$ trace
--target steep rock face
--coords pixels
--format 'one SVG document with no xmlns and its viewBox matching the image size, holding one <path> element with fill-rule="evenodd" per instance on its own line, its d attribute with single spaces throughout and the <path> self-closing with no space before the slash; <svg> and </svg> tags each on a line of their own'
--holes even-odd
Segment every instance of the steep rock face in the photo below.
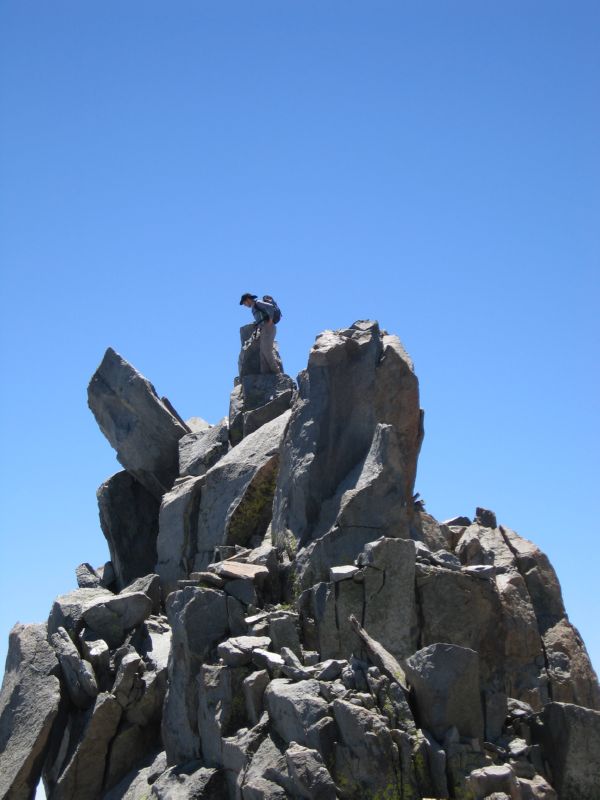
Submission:
<svg viewBox="0 0 600 800">
<path fill-rule="evenodd" d="M 26 800 L 33 795 L 41 773 L 46 748 L 52 727 L 59 710 L 60 692 L 58 662 L 53 649 L 47 642 L 47 630 L 45 625 L 17 625 L 11 631 L 5 672 L 0 699 L 0 796 L 18 800 Z"/>
<path fill-rule="evenodd" d="M 178 440 L 189 431 L 183 422 L 177 418 L 158 396 L 152 384 L 111 348 L 108 348 L 102 361 L 88 387 L 88 402 L 101 430 L 117 453 L 118 460 L 146 489 L 159 499 L 172 485 L 178 473 Z"/>
<path fill-rule="evenodd" d="M 82 563 L 76 570 L 79 587 L 55 599 L 46 626 L 16 626 L 0 701 L 0 798 L 31 798 L 41 771 L 48 800 L 178 800 L 330 800 L 510 797 L 514 800 L 600 797 L 597 768 L 599 688 L 584 645 L 566 615 L 556 574 L 540 549 L 500 524 L 488 509 L 438 523 L 412 494 L 422 427 L 416 376 L 400 342 L 366 321 L 345 329 L 320 335 L 301 379 L 299 396 L 288 376 L 257 375 L 256 342 L 242 350 L 231 418 L 212 427 L 199 418 L 190 420 L 190 434 L 170 407 L 134 369 L 112 354 L 112 392 L 93 391 L 124 428 L 126 470 L 105 483 L 98 494 L 101 516 L 112 559 L 101 569 Z M 163 436 L 171 418 L 180 426 L 175 437 Z M 129 374 L 132 385 L 115 388 Z"/>
<path fill-rule="evenodd" d="M 381 512 L 380 536 L 394 528 L 394 535 L 408 537 L 417 459 L 423 435 L 417 380 L 410 360 L 397 337 L 382 334 L 376 322 L 359 322 L 345 330 L 323 333 L 312 348 L 307 369 L 299 378 L 299 396 L 294 404 L 289 427 L 284 440 L 273 514 L 273 535 L 277 544 L 293 552 L 337 528 L 350 534 L 365 527 L 365 515 L 360 511 L 370 503 Z"/>
</svg>

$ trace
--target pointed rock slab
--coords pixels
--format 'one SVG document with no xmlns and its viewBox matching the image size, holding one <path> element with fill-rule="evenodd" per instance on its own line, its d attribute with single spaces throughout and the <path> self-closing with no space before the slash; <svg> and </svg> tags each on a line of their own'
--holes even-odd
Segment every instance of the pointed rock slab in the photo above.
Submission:
<svg viewBox="0 0 600 800">
<path fill-rule="evenodd" d="M 320 517 L 325 503 L 335 497 L 344 481 L 364 460 L 372 445 L 376 424 L 381 423 L 393 426 L 402 459 L 402 467 L 398 472 L 397 490 L 400 498 L 412 498 L 417 458 L 423 434 L 417 380 L 410 360 L 397 337 L 382 335 L 376 322 L 357 322 L 348 329 L 325 332 L 319 336 L 311 351 L 307 370 L 300 377 L 299 397 L 294 402 L 291 419 L 282 450 L 282 462 L 275 496 L 273 532 L 277 545 L 295 551 L 297 544 L 305 545 L 323 530 L 324 522 Z"/>
<path fill-rule="evenodd" d="M 158 396 L 152 384 L 130 364 L 112 349 L 108 348 L 100 365 L 88 385 L 88 403 L 101 430 L 117 453 L 118 460 L 128 472 L 132 474 L 158 499 L 171 488 L 178 473 L 178 441 L 189 431 Z"/>
<path fill-rule="evenodd" d="M 58 713 L 60 698 L 59 666 L 53 649 L 47 642 L 47 630 L 44 624 L 28 625 L 16 624 L 10 632 L 6 667 L 0 697 L 0 798 L 10 797 L 18 800 L 32 797 L 40 777 L 46 749 L 53 723 Z"/>
<path fill-rule="evenodd" d="M 122 711 L 117 699 L 112 694 L 105 693 L 98 695 L 94 708 L 90 710 L 84 730 L 75 750 L 51 791 L 52 800 L 97 800 L 102 794 L 107 757 L 111 742 L 117 731 Z"/>
<path fill-rule="evenodd" d="M 203 477 L 197 529 L 195 571 L 203 571 L 212 560 L 215 547 L 223 544 L 248 546 L 254 537 L 262 539 L 271 520 L 272 501 L 278 467 L 280 444 L 290 416 L 289 410 L 250 435 L 228 453 Z"/>
<path fill-rule="evenodd" d="M 85 624 L 101 638 L 105 640 L 111 648 L 117 648 L 123 643 L 126 633 L 146 620 L 152 612 L 152 601 L 144 592 L 131 592 L 113 596 L 105 600 L 101 599 L 93 602 L 86 607 L 82 615 Z"/>
<path fill-rule="evenodd" d="M 409 681 L 415 693 L 418 715 L 417 719 L 419 726 L 430 731 L 438 741 L 442 742 L 448 729 L 455 726 L 464 738 L 476 738 L 483 742 L 484 724 L 480 695 L 479 672 L 479 657 L 475 651 L 454 645 L 438 643 L 422 649 L 406 660 L 405 669 Z"/>
<path fill-rule="evenodd" d="M 188 587 L 180 591 L 173 592 L 167 599 L 167 613 L 172 630 L 172 641 L 168 671 L 169 679 L 162 724 L 162 735 L 169 764 L 183 763 L 199 758 L 201 750 L 198 729 L 198 677 L 202 665 L 216 648 L 217 644 L 230 634 L 227 597 L 224 592 L 207 588 Z"/>
<path fill-rule="evenodd" d="M 111 560 L 115 575 L 117 589 L 121 590 L 135 579 L 154 572 L 157 556 L 156 542 L 158 534 L 158 523 L 160 503 L 134 476 L 125 471 L 121 471 L 110 478 L 99 487 L 97 494 L 101 528 L 108 544 Z"/>
</svg>

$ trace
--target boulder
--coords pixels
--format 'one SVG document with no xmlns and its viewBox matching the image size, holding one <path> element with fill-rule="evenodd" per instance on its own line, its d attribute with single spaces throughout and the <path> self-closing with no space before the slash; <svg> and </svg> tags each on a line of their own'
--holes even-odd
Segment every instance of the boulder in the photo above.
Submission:
<svg viewBox="0 0 600 800">
<path fill-rule="evenodd" d="M 542 725 L 534 728 L 535 740 L 542 745 L 545 758 L 550 765 L 552 776 L 551 782 L 561 800 L 597 800 L 600 789 L 600 773 L 598 755 L 600 751 L 600 712 L 570 704 L 552 702 L 545 706 L 539 717 Z"/>
<path fill-rule="evenodd" d="M 88 403 L 102 432 L 116 451 L 118 460 L 128 472 L 135 476 L 140 483 L 159 500 L 171 487 L 178 473 L 178 443 L 180 438 L 188 432 L 187 426 L 179 420 L 159 397 L 151 383 L 130 364 L 112 349 L 108 348 L 100 365 L 88 385 Z"/>
<path fill-rule="evenodd" d="M 184 763 L 199 758 L 201 751 L 198 729 L 198 677 L 201 667 L 222 639 L 227 637 L 230 631 L 226 596 L 224 592 L 208 588 L 188 587 L 180 591 L 173 592 L 167 599 L 167 614 L 172 630 L 172 640 L 168 671 L 168 687 L 162 721 L 162 736 L 169 764 Z"/>
<path fill-rule="evenodd" d="M 238 444 L 241 439 L 286 411 L 290 407 L 295 391 L 295 384 L 291 377 L 282 373 L 277 375 L 273 374 L 260 374 L 244 375 L 233 391 L 230 400 L 230 438 L 233 445 Z"/>
<path fill-rule="evenodd" d="M 111 648 L 117 648 L 123 643 L 126 633 L 147 619 L 152 612 L 152 600 L 143 592 L 125 592 L 106 599 L 101 598 L 88 604 L 82 614 L 83 620 L 87 626 L 101 638 L 105 640 Z"/>
<path fill-rule="evenodd" d="M 296 743 L 292 742 L 286 751 L 285 756 L 288 772 L 296 795 L 307 800 L 336 800 L 336 787 L 320 753 L 316 750 L 304 747 Z"/>
<path fill-rule="evenodd" d="M 337 786 L 343 787 L 343 797 L 353 798 L 403 797 L 400 755 L 392 737 L 391 732 L 376 713 L 344 700 L 333 701 L 333 714 L 339 733 L 339 738 L 335 748 L 335 758 L 334 775 Z"/>
<path fill-rule="evenodd" d="M 95 602 L 107 601 L 114 597 L 114 593 L 102 588 L 81 588 L 59 596 L 54 600 L 47 623 L 48 629 L 48 636 L 58 632 L 59 628 L 63 628 L 71 635 L 76 636 L 81 632 L 84 626 L 83 613 L 87 607 Z"/>
<path fill-rule="evenodd" d="M 0 699 L 0 797 L 27 800 L 33 795 L 40 776 L 51 729 L 59 711 L 60 685 L 58 677 L 59 666 L 53 648 L 47 643 L 47 630 L 44 624 L 24 625 L 17 623 L 10 632 L 8 652 Z"/>
<path fill-rule="evenodd" d="M 466 783 L 475 800 L 481 800 L 495 793 L 503 793 L 512 800 L 521 800 L 521 793 L 518 780 L 511 766 L 507 764 L 482 767 L 472 771 L 467 779 Z"/>
<path fill-rule="evenodd" d="M 251 725 L 256 725 L 260 719 L 264 711 L 264 701 L 263 703 L 264 692 L 270 680 L 269 675 L 267 670 L 259 670 L 253 672 L 243 680 L 243 690 L 246 707 L 246 712 Z"/>
<path fill-rule="evenodd" d="M 273 536 L 279 547 L 287 547 L 291 552 L 326 531 L 340 492 L 352 490 L 352 475 L 358 480 L 362 465 L 373 444 L 377 424 L 391 425 L 395 435 L 388 437 L 396 455 L 401 454 L 401 465 L 393 491 L 400 504 L 412 499 L 417 457 L 423 434 L 418 395 L 418 383 L 410 360 L 398 339 L 381 333 L 377 322 L 357 322 L 348 329 L 321 333 L 311 351 L 307 370 L 299 376 L 299 395 L 294 403 L 291 418 L 282 449 L 282 462 L 274 501 Z M 391 502 L 390 513 L 401 513 Z M 368 469 L 363 478 L 368 481 Z M 392 468 L 399 467 L 396 459 Z"/>
<path fill-rule="evenodd" d="M 204 800 L 223 800 L 226 796 L 225 776 L 222 771 L 205 767 L 199 760 L 189 763 L 172 767 L 165 771 L 152 785 L 150 797 L 154 800 L 196 800 L 200 798 Z"/>
<path fill-rule="evenodd" d="M 241 778 L 241 797 L 245 800 L 288 800 L 291 796 L 291 783 L 288 776 L 286 761 L 283 751 L 273 737 L 267 735 L 261 742 L 258 748 L 251 758 L 250 762 Z"/>
<path fill-rule="evenodd" d="M 474 650 L 479 655 L 479 672 L 485 704 L 486 738 L 492 741 L 500 735 L 506 714 L 505 676 L 504 669 L 504 616 L 501 602 L 495 583 L 472 575 L 436 567 L 422 568 L 422 573 L 416 580 L 421 642 L 426 645 L 442 642 Z"/>
<path fill-rule="evenodd" d="M 321 697 L 319 683 L 315 680 L 308 680 L 292 683 L 286 679 L 273 679 L 267 687 L 264 694 L 264 702 L 273 728 L 282 739 L 288 743 L 293 741 L 305 745 L 311 745 L 307 740 L 307 729 L 319 720 L 327 715 L 328 705 Z"/>
<path fill-rule="evenodd" d="M 77 708 L 85 709 L 93 704 L 98 694 L 98 688 L 92 665 L 88 661 L 82 660 L 77 649 L 65 629 L 61 627 L 57 633 L 51 635 L 51 641 L 59 661 L 69 697 Z"/>
<path fill-rule="evenodd" d="M 126 471 L 121 471 L 110 478 L 100 486 L 97 492 L 101 529 L 107 541 L 118 590 L 122 589 L 135 579 L 154 572 L 157 559 L 157 547 L 158 525 L 160 501 L 132 475 Z"/>
<path fill-rule="evenodd" d="M 229 451 L 229 425 L 226 417 L 221 422 L 200 432 L 194 432 L 183 436 L 179 441 L 179 475 L 200 477 Z"/>
<path fill-rule="evenodd" d="M 448 729 L 455 726 L 461 736 L 468 738 L 477 738 L 483 742 L 484 723 L 480 697 L 479 670 L 479 657 L 475 651 L 454 645 L 438 643 L 422 649 L 406 660 L 405 669 L 408 679 L 415 694 L 418 724 L 431 732 L 438 741 L 442 742 Z"/>
<path fill-rule="evenodd" d="M 76 577 L 77 583 L 80 588 L 98 588 L 101 584 L 101 580 L 100 576 L 90 564 L 86 563 L 81 563 L 76 569 Z"/>
</svg>

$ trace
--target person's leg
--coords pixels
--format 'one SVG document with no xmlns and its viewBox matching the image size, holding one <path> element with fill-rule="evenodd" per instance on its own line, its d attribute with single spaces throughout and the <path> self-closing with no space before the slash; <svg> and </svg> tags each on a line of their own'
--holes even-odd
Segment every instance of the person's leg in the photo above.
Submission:
<svg viewBox="0 0 600 800">
<path fill-rule="evenodd" d="M 260 342 L 260 357 L 261 373 L 271 373 L 278 374 L 280 371 L 275 355 L 274 348 L 274 343 L 276 332 L 276 326 L 266 324 L 261 327 Z"/>
</svg>

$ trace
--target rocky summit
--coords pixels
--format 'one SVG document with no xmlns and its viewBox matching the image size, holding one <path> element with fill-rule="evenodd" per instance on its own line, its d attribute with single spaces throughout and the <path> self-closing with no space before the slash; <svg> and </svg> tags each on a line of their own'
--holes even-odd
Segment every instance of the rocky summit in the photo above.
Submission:
<svg viewBox="0 0 600 800">
<path fill-rule="evenodd" d="M 110 347 L 88 385 L 89 406 L 124 469 L 98 488 L 100 523 L 111 558 L 102 568 L 83 563 L 75 568 L 77 585 L 56 598 L 45 623 L 13 627 L 0 700 L 0 798 L 28 800 L 42 779 L 49 800 L 410 800 L 440 798 L 512 800 L 598 800 L 600 796 L 600 688 L 580 635 L 567 618 L 556 573 L 540 549 L 500 523 L 487 508 L 441 522 L 429 515 L 413 490 L 424 429 L 417 376 L 403 344 L 372 321 L 359 321 L 347 328 L 319 335 L 296 382 L 286 374 L 260 374 L 257 343 L 242 348 L 227 417 L 213 427 L 196 416 L 184 423 L 167 399 Z"/>
</svg>

